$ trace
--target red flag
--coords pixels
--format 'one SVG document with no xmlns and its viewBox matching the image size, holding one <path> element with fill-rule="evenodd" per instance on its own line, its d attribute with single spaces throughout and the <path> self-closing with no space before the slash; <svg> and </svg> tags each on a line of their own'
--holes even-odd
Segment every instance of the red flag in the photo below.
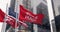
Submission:
<svg viewBox="0 0 60 32">
<path fill-rule="evenodd" d="M 20 18 L 18 19 L 23 20 L 28 20 L 24 18 L 26 17 L 24 16 L 29 16 L 34 17 L 35 15 L 28 11 L 26 10 L 28 9 L 22 8 L 24 7 L 20 5 Z M 30 13 L 30 14 L 29 15 L 29 13 Z"/>
<path fill-rule="evenodd" d="M 5 19 L 7 24 L 10 24 L 13 28 L 15 24 L 15 20 L 11 17 L 7 15 L 0 9 L 0 22 L 4 22 L 5 15 L 8 17 Z"/>
<path fill-rule="evenodd" d="M 3 21 L 5 17 L 5 13 L 0 9 L 0 22 L 4 22 Z"/>
<path fill-rule="evenodd" d="M 7 24 L 10 24 L 14 29 L 15 27 L 16 20 L 13 18 L 9 16 L 7 16 L 6 19 L 5 19 Z M 16 27 L 18 27 L 18 22 L 17 25 Z"/>
<path fill-rule="evenodd" d="M 9 24 L 14 28 L 15 28 L 16 20 L 17 19 L 9 16 L 8 16 L 6 20 L 6 23 Z M 23 25 L 24 27 L 28 27 L 28 25 L 27 24 L 23 22 L 18 20 L 16 27 L 20 26 L 18 25 Z"/>
<path fill-rule="evenodd" d="M 44 15 L 42 14 L 34 14 L 30 11 L 25 8 L 21 5 L 20 6 L 20 15 L 19 20 L 24 21 L 28 21 L 35 24 L 42 24 L 42 19 L 43 21 Z"/>
<path fill-rule="evenodd" d="M 0 22 L 4 22 L 5 15 L 6 15 L 6 19 L 5 19 L 7 24 L 9 24 L 14 28 L 15 28 L 16 18 L 14 18 L 5 14 L 0 8 Z M 28 27 L 28 25 L 23 22 L 19 22 L 21 21 L 18 22 L 16 27 L 18 27 L 18 25 L 22 24 L 23 26 Z"/>
</svg>

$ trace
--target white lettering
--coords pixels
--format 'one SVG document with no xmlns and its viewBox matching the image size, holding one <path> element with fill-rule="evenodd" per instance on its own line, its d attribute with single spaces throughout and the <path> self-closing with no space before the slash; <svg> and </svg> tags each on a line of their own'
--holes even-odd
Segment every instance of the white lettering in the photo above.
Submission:
<svg viewBox="0 0 60 32">
<path fill-rule="evenodd" d="M 25 18 L 26 19 L 32 21 L 36 21 L 37 19 L 37 17 L 34 17 L 34 18 L 30 16 L 26 15 Z"/>
</svg>

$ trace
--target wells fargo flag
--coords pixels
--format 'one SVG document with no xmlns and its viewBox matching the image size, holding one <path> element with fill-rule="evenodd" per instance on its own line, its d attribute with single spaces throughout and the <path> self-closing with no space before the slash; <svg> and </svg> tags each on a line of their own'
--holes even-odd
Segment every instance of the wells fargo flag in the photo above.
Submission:
<svg viewBox="0 0 60 32">
<path fill-rule="evenodd" d="M 21 5 L 20 6 L 20 15 L 19 20 L 23 21 L 27 21 L 31 23 L 38 24 L 42 25 L 40 24 L 42 24 L 42 19 L 43 21 L 44 15 L 42 14 L 35 14 L 33 13 L 29 10 L 28 10 Z"/>
</svg>

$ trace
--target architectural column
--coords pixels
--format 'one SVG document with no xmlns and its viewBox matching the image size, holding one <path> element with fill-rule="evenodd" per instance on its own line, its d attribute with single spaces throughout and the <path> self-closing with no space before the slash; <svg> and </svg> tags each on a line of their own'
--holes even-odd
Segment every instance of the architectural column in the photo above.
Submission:
<svg viewBox="0 0 60 32">
<path fill-rule="evenodd" d="M 52 4 L 51 0 L 47 0 L 48 11 L 49 19 L 50 26 L 51 30 L 51 32 L 56 32 L 55 21 L 53 11 Z"/>
</svg>

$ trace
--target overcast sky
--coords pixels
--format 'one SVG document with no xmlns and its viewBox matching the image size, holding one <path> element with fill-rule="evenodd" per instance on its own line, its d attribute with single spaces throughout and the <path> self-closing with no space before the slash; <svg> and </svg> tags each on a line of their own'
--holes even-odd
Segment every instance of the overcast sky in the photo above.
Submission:
<svg viewBox="0 0 60 32">
<path fill-rule="evenodd" d="M 10 0 L 0 0 L 0 9 L 2 9 L 5 13 L 6 11 L 6 6 L 8 3 L 8 7 L 10 4 Z"/>
</svg>

